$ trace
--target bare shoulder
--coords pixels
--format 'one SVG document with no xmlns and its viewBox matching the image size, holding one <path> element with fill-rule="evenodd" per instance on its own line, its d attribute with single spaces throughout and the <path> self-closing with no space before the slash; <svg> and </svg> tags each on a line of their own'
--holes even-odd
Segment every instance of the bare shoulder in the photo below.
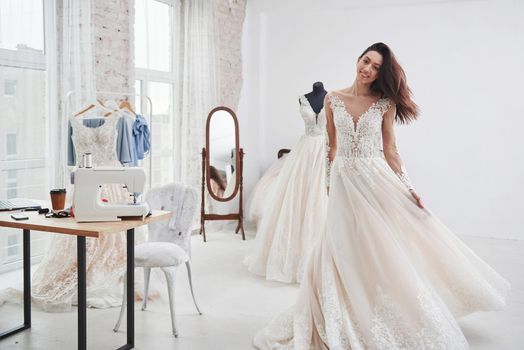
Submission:
<svg viewBox="0 0 524 350">
<path fill-rule="evenodd" d="M 344 88 L 332 91 L 332 93 L 340 98 L 345 98 L 352 97 L 353 95 L 350 87 L 346 87 L 348 88 Z"/>
</svg>

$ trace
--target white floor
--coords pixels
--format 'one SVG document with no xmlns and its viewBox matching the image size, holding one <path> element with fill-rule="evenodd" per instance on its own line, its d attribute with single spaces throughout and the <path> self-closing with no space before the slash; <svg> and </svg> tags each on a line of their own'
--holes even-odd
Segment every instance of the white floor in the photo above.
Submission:
<svg viewBox="0 0 524 350">
<path fill-rule="evenodd" d="M 253 240 L 241 241 L 239 236 L 232 233 L 221 232 L 208 235 L 208 242 L 204 244 L 199 236 L 193 236 L 193 268 L 195 291 L 204 315 L 197 315 L 190 297 L 185 271 L 181 269 L 177 281 L 177 318 L 180 336 L 176 340 L 171 333 L 169 313 L 163 283 L 159 278 L 156 282 L 162 294 L 161 298 L 149 303 L 149 311 L 142 312 L 136 303 L 136 349 L 158 349 L 197 350 L 214 349 L 240 350 L 251 349 L 251 337 L 271 318 L 292 304 L 298 287 L 265 281 L 248 273 L 241 261 L 252 244 Z M 475 314 L 460 320 L 460 324 L 473 350 L 519 350 L 524 348 L 524 241 L 486 239 L 482 238 L 462 237 L 476 252 L 513 284 L 506 309 L 500 312 Z M 45 313 L 33 308 L 33 329 L 0 341 L 0 349 L 76 349 L 76 311 L 67 313 Z M 113 333 L 112 329 L 120 310 L 115 308 L 106 310 L 88 309 L 88 349 L 115 349 L 125 343 L 125 320 L 119 333 Z M 15 325 L 23 319 L 20 305 L 8 303 L 0 307 L 0 330 Z M 0 276 L 0 288 L 5 287 L 5 277 Z"/>
</svg>

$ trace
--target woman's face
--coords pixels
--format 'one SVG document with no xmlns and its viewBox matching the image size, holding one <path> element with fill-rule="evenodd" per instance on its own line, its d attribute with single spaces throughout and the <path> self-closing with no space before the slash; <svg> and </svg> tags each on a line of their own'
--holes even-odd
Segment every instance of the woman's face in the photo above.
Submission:
<svg viewBox="0 0 524 350">
<path fill-rule="evenodd" d="M 380 67 L 382 64 L 382 55 L 375 51 L 368 51 L 358 60 L 357 65 L 357 80 L 361 83 L 366 84 L 370 84 L 377 79 L 379 72 Z"/>
</svg>

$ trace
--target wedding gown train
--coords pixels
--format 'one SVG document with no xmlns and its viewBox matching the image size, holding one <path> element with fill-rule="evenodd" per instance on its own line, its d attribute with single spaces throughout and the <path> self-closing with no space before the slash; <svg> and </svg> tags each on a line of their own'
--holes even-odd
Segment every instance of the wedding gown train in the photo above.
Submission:
<svg viewBox="0 0 524 350">
<path fill-rule="evenodd" d="M 252 273 L 263 276 L 267 279 L 288 283 L 300 282 L 305 266 L 306 259 L 315 241 L 317 241 L 324 226 L 327 206 L 327 193 L 325 183 L 325 159 L 326 153 L 325 142 L 325 114 L 324 109 L 317 115 L 313 110 L 305 96 L 300 96 L 300 112 L 305 124 L 306 132 L 293 147 L 286 159 L 265 201 L 266 207 L 262 215 L 255 241 L 255 247 L 251 255 L 247 256 L 244 262 Z"/>
<path fill-rule="evenodd" d="M 476 311 L 498 310 L 505 305 L 505 297 L 510 287 L 508 282 L 483 261 L 428 210 L 417 208 L 410 193 L 388 165 L 380 151 L 382 118 L 391 103 L 386 98 L 375 103 L 358 119 L 356 126 L 341 100 L 331 92 L 328 97 L 336 127 L 338 150 L 332 165 L 328 211 L 325 231 L 310 257 L 295 306 L 273 320 L 255 336 L 254 344 L 257 349 L 336 350 L 456 350 L 469 349 L 468 344 L 455 319 Z"/>
<path fill-rule="evenodd" d="M 247 220 L 258 224 L 262 217 L 265 208 L 266 208 L 272 205 L 268 200 L 268 193 L 270 193 L 272 188 L 275 184 L 287 156 L 284 155 L 276 161 L 268 168 L 252 190 L 246 205 L 246 218 Z"/>
</svg>

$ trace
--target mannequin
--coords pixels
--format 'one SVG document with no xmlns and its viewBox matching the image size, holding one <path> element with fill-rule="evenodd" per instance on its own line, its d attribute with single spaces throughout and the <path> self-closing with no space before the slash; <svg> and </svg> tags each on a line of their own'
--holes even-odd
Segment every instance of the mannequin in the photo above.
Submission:
<svg viewBox="0 0 524 350">
<path fill-rule="evenodd" d="M 323 108 L 324 103 L 324 99 L 327 93 L 327 91 L 325 90 L 322 82 L 318 81 L 313 84 L 313 90 L 305 95 L 305 96 L 309 102 L 311 107 L 316 114 L 317 120 L 318 122 L 318 115 L 321 111 Z"/>
</svg>

